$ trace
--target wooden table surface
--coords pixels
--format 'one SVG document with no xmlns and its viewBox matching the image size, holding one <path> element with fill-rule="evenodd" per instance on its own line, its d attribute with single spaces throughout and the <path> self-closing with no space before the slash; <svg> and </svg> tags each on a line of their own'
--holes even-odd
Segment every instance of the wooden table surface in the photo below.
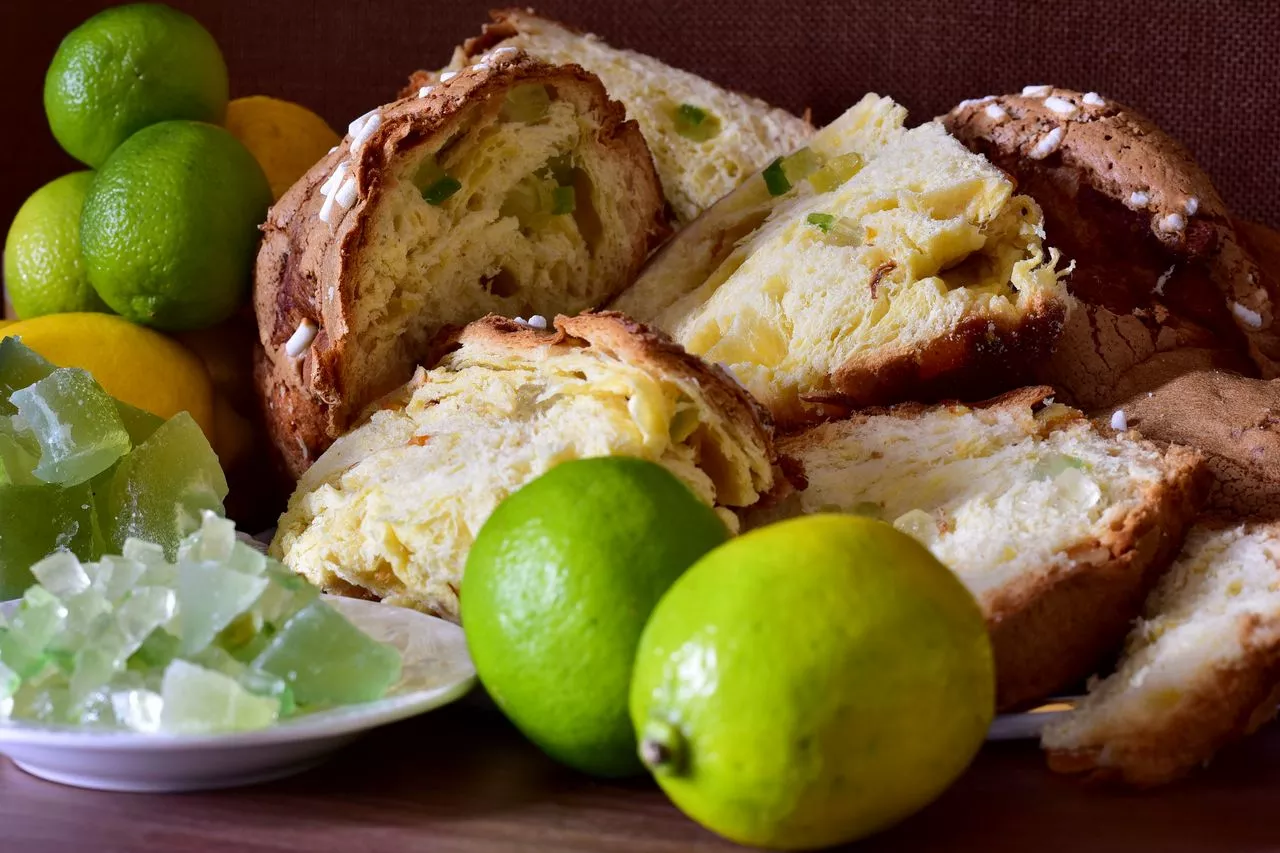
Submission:
<svg viewBox="0 0 1280 853">
<path fill-rule="evenodd" d="M 0 761 L 0 851 L 76 851 L 144 853 L 286 851 L 361 853 L 365 851 L 677 851 L 737 849 L 684 818 L 651 783 L 602 784 L 558 767 L 531 747 L 493 711 L 464 703 L 382 730 L 351 746 L 329 763 L 291 780 L 224 792 L 177 795 L 109 794 L 65 788 L 27 776 L 7 761 Z M 1191 781 L 1146 793 L 1091 787 L 1047 772 L 1033 743 L 989 744 L 965 777 L 937 802 L 897 828 L 856 846 L 857 851 L 1070 851 L 1074 853 L 1280 850 L 1280 728 L 1231 750 Z"/>
</svg>

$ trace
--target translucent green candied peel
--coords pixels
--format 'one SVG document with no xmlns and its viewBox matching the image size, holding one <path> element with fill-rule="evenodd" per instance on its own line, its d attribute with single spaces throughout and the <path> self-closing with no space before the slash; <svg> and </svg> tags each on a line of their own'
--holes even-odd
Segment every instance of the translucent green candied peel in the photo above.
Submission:
<svg viewBox="0 0 1280 853">
<path fill-rule="evenodd" d="M 0 414 L 11 415 L 17 411 L 9 400 L 13 392 L 27 387 L 51 374 L 56 369 L 54 365 L 21 343 L 19 338 L 8 337 L 0 341 Z"/>
<path fill-rule="evenodd" d="M 132 443 L 114 402 L 86 371 L 75 369 L 60 369 L 24 388 L 13 392 L 10 398 L 19 416 L 32 430 L 40 448 L 40 459 L 33 472 L 35 477 L 44 482 L 67 486 L 83 483 L 105 470 L 130 451 Z"/>
<path fill-rule="evenodd" d="M 29 570 L 32 564 L 56 549 L 67 549 L 87 559 L 92 559 L 102 552 L 102 541 L 95 514 L 95 499 L 89 483 L 67 488 L 49 485 L 0 485 L 0 601 L 19 597 L 34 580 Z"/>
<path fill-rule="evenodd" d="M 22 603 L 7 623 L 0 622 L 0 718 L 160 733 L 204 733 L 257 728 L 319 708 L 381 698 L 400 677 L 400 653 L 366 635 L 320 599 L 317 589 L 238 539 L 232 523 L 206 511 L 198 530 L 178 543 L 175 562 L 169 562 L 161 545 L 128 538 L 120 555 L 85 564 L 65 550 L 42 559 L 29 570 L 38 584 L 27 588 Z"/>
</svg>

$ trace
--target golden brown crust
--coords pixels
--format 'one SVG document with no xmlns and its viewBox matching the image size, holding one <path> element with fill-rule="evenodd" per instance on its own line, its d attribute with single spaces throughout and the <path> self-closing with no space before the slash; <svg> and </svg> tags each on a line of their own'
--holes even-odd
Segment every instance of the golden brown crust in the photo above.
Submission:
<svg viewBox="0 0 1280 853">
<path fill-rule="evenodd" d="M 986 605 L 998 676 L 997 708 L 1009 711 L 1080 683 L 1120 645 L 1152 586 L 1180 551 L 1185 534 L 1199 511 L 1208 488 L 1208 474 L 1199 452 L 1175 445 L 1164 453 L 1169 472 L 1136 511 L 1094 543 L 1084 543 L 1068 556 L 1073 562 L 1057 566 L 1049 580 L 1039 577 L 1005 588 Z"/>
<path fill-rule="evenodd" d="M 1220 370 L 1184 371 L 1170 379 L 1157 375 L 1151 382 L 1136 385 L 1117 407 L 1124 410 L 1128 424 L 1149 439 L 1194 447 L 1202 451 L 1215 480 L 1208 499 L 1208 509 L 1234 518 L 1253 517 L 1280 517 L 1280 380 L 1264 380 L 1244 377 Z M 1098 413 L 1099 419 L 1110 419 L 1111 408 Z"/>
<path fill-rule="evenodd" d="M 369 378 L 351 356 L 355 351 L 348 324 L 359 295 L 353 292 L 354 271 L 359 268 L 371 212 L 380 203 L 389 166 L 409 152 L 424 147 L 438 148 L 486 101 L 521 83 L 537 81 L 584 93 L 584 100 L 593 104 L 598 128 L 593 143 L 612 150 L 626 171 L 621 177 L 645 224 L 632 237 L 629 260 L 611 290 L 619 290 L 633 278 L 651 247 L 666 234 L 661 188 L 647 147 L 635 123 L 626 120 L 623 106 L 608 99 L 600 80 L 577 66 L 551 66 L 516 52 L 437 84 L 426 97 L 410 97 L 379 109 L 381 123 L 352 158 L 350 137 L 300 179 L 270 211 L 255 271 L 255 304 L 260 330 L 257 376 L 270 433 L 288 472 L 296 479 L 372 399 L 409 379 L 409 374 Z M 320 189 L 339 164 L 350 159 L 358 197 L 348 211 L 333 208 L 338 219 L 332 228 L 317 217 L 325 201 Z M 313 343 L 300 358 L 290 358 L 282 347 L 304 320 L 319 328 Z"/>
<path fill-rule="evenodd" d="M 1146 118 L 1122 104 L 1064 89 L 1041 93 L 1010 95 L 961 104 L 942 119 L 960 140 L 1015 176 L 1021 189 L 1037 199 L 1045 213 L 1047 239 L 1077 264 L 1069 285 L 1084 304 L 1069 321 L 1057 351 L 1039 374 L 1086 408 L 1113 402 L 1113 388 L 1125 373 L 1157 353 L 1187 346 L 1218 350 L 1218 358 L 1274 376 L 1280 369 L 1280 325 L 1273 323 L 1280 287 L 1263 275 L 1249 252 L 1244 249 L 1213 185 L 1186 150 Z"/>
</svg>

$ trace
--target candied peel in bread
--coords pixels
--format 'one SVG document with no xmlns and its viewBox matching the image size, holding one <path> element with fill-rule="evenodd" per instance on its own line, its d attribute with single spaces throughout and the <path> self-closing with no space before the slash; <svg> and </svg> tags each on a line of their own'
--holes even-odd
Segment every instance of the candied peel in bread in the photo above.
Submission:
<svg viewBox="0 0 1280 853">
<path fill-rule="evenodd" d="M 1114 673 L 1092 686 L 1088 696 L 1073 712 L 1046 727 L 1041 739 L 1052 769 L 1148 786 L 1170 782 L 1205 764 L 1222 747 L 1251 733 L 1275 715 L 1280 701 L 1280 522 L 1198 523 L 1190 532 L 1184 550 L 1147 599 L 1144 615 L 1129 634 L 1125 654 Z"/>
<path fill-rule="evenodd" d="M 723 372 L 688 354 L 661 335 L 614 313 L 556 317 L 554 328 L 547 331 L 493 316 L 464 327 L 439 362 L 380 403 L 366 421 L 338 440 L 302 478 L 279 525 L 271 553 L 324 590 L 414 607 L 455 621 L 458 617 L 458 591 L 470 544 L 501 499 L 562 461 L 605 455 L 630 455 L 663 464 L 736 529 L 734 511 L 786 486 L 776 466 L 769 423 L 761 408 Z"/>
<path fill-rule="evenodd" d="M 813 138 L 811 146 L 768 166 L 680 232 L 649 261 L 637 281 L 613 302 L 612 307 L 664 329 L 691 351 L 728 366 L 784 427 L 801 425 L 856 406 L 980 395 L 1008 389 L 1033 361 L 1049 351 L 1071 306 L 1056 252 L 1044 246 L 1039 207 L 1030 197 L 1014 195 L 1014 186 L 1004 173 L 958 143 L 936 122 L 906 130 L 905 110 L 886 98 L 869 95 Z"/>
<path fill-rule="evenodd" d="M 653 57 L 612 46 L 593 34 L 580 32 L 526 9 L 510 8 L 490 12 L 492 22 L 485 25 L 481 34 L 458 47 L 446 72 L 489 61 L 500 51 L 520 49 L 549 62 L 578 64 L 600 77 L 611 97 L 623 103 L 630 118 L 638 123 L 652 152 L 666 198 L 678 223 L 687 223 L 774 158 L 803 146 L 814 131 L 807 121 L 753 97 L 730 91 L 687 71 L 675 68 Z M 416 72 L 405 92 L 415 92 L 438 81 L 440 72 Z"/>
<path fill-rule="evenodd" d="M 255 301 L 261 344 L 256 374 L 272 438 L 292 476 L 299 476 L 371 401 L 406 381 L 438 330 L 496 312 L 522 316 L 579 311 L 599 304 L 631 281 L 651 247 L 666 231 L 660 185 L 642 135 L 594 76 L 575 66 L 553 66 L 515 52 L 457 74 L 424 97 L 416 96 L 379 108 L 354 123 L 342 144 L 304 176 L 270 212 L 255 272 Z"/>
<path fill-rule="evenodd" d="M 1162 370 L 1167 378 L 1188 365 L 1203 368 L 1218 367 L 1271 377 L 1280 372 L 1280 326 L 1275 320 L 1280 280 L 1261 269 L 1242 241 L 1210 179 L 1183 147 L 1134 109 L 1096 94 L 1034 85 L 1021 93 L 964 102 L 941 119 L 955 137 L 1016 177 L 1020 188 L 1035 198 L 1043 209 L 1046 238 L 1076 264 L 1068 285 L 1082 305 L 1069 322 L 1054 355 L 1037 375 L 1072 402 L 1088 409 L 1122 400 L 1125 375 L 1143 363 L 1147 375 Z M 1175 349 L 1190 353 L 1171 360 L 1152 357 Z"/>
<path fill-rule="evenodd" d="M 746 523 L 756 525 L 792 515 L 835 511 L 875 516 L 920 540 L 967 585 L 983 609 L 990 630 L 996 662 L 998 708 L 1011 709 L 1080 683 L 1117 647 L 1152 583 L 1174 557 L 1202 499 L 1206 480 L 1199 453 L 1175 445 L 1163 450 L 1133 433 L 1106 434 L 1093 426 L 1080 412 L 1050 401 L 1051 388 L 1024 388 L 975 406 L 907 404 L 885 410 L 870 410 L 779 439 L 778 452 L 801 465 L 807 486 L 769 509 L 746 514 Z"/>
</svg>

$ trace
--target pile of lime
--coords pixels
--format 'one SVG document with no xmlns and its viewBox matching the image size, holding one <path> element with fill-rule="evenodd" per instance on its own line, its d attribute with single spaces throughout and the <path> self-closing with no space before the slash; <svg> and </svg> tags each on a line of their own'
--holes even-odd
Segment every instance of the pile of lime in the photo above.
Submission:
<svg viewBox="0 0 1280 853">
<path fill-rule="evenodd" d="M 221 513 L 228 486 L 217 458 L 197 423 L 183 411 L 167 421 L 111 397 L 84 369 L 57 368 L 12 337 L 0 343 L 0 600 L 19 596 L 33 581 L 28 567 L 55 550 L 66 550 L 87 561 L 120 549 L 131 536 L 156 543 L 173 555 L 181 539 L 198 527 L 203 511 Z"/>
<path fill-rule="evenodd" d="M 132 537 L 125 540 L 120 555 L 84 563 L 67 551 L 56 552 L 31 568 L 39 584 L 28 588 L 16 613 L 0 627 L 0 719 L 157 732 L 195 734 L 263 728 L 301 712 L 380 699 L 400 678 L 400 652 L 371 638 L 323 601 L 314 587 L 237 538 L 233 523 L 206 511 L 199 529 L 181 542 L 172 561 L 159 544 Z"/>
<path fill-rule="evenodd" d="M 481 682 L 515 725 L 551 756 L 586 773 L 617 776 L 647 768 L 678 807 L 727 838 L 752 845 L 802 850 L 852 841 L 887 827 L 927 804 L 960 775 L 982 743 L 994 713 L 994 674 L 990 644 L 981 610 L 960 581 L 915 540 L 879 520 L 824 514 L 775 524 L 732 539 L 717 515 L 662 466 L 636 459 L 602 458 L 563 463 L 507 498 L 481 529 L 468 560 L 462 588 L 462 622 Z"/>
</svg>

